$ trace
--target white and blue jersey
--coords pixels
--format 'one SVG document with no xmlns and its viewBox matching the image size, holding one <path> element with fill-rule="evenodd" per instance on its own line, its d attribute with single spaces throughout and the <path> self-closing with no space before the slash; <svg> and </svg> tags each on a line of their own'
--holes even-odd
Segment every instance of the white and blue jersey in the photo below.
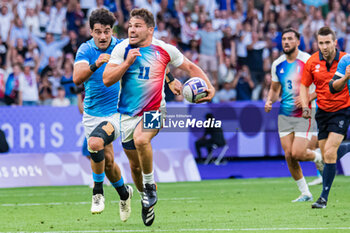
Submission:
<svg viewBox="0 0 350 233">
<path fill-rule="evenodd" d="M 297 117 L 302 117 L 302 109 L 296 107 L 295 102 L 295 97 L 299 96 L 301 79 L 305 63 L 306 63 L 310 56 L 309 54 L 301 51 L 299 51 L 297 57 L 294 62 L 290 63 L 286 60 L 286 55 L 284 54 L 274 61 L 271 69 L 272 81 L 281 83 L 281 93 L 282 91 L 281 100 L 279 114 L 288 116 Z M 310 93 L 314 92 L 315 87 L 312 83 L 312 88 L 310 85 Z"/>
<path fill-rule="evenodd" d="M 119 81 L 110 87 L 106 87 L 103 82 L 103 74 L 106 64 L 106 62 L 94 72 L 87 81 L 84 82 L 85 91 L 84 108 L 84 112 L 92 116 L 101 117 L 111 116 L 117 112 L 117 106 L 120 87 Z M 96 45 L 93 38 L 86 42 L 81 45 L 78 50 L 75 60 L 75 64 L 85 62 L 90 65 L 94 63 L 102 53 L 112 54 L 111 53 L 116 45 L 122 41 L 113 37 L 112 37 L 110 46 L 105 50 L 100 50 Z"/>
<path fill-rule="evenodd" d="M 350 54 L 347 54 L 343 56 L 339 62 L 337 67 L 337 71 L 336 71 L 335 75 L 339 76 L 341 78 L 345 76 L 346 70 L 346 68 L 349 64 L 350 66 Z M 350 80 L 349 78 L 348 83 L 349 94 L 350 96 Z"/>
</svg>

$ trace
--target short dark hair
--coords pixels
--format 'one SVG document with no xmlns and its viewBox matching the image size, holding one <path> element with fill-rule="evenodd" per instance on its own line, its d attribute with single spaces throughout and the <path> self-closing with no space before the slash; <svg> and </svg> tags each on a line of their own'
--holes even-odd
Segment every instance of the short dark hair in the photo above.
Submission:
<svg viewBox="0 0 350 233">
<path fill-rule="evenodd" d="M 114 24 L 116 20 L 116 19 L 112 12 L 108 11 L 107 9 L 101 8 L 102 9 L 97 9 L 93 11 L 89 19 L 90 28 L 92 31 L 94 27 L 95 26 L 93 25 L 98 23 L 107 26 L 105 25 L 110 25 L 110 26 L 112 29 Z"/>
<path fill-rule="evenodd" d="M 148 27 L 155 27 L 155 22 L 153 14 L 148 10 L 144 8 L 139 8 L 141 9 L 133 9 L 130 13 L 130 18 L 134 17 L 137 18 L 141 18 L 145 22 Z"/>
<path fill-rule="evenodd" d="M 300 39 L 300 33 L 298 31 L 291 27 L 284 29 L 282 33 L 282 38 L 283 36 L 283 35 L 287 33 L 292 32 L 296 35 L 295 36 L 299 41 Z"/>
<path fill-rule="evenodd" d="M 325 27 L 322 27 L 318 30 L 317 35 L 326 36 L 331 34 L 332 35 L 332 39 L 335 40 L 336 40 L 336 35 L 334 31 L 329 27 L 327 26 L 323 26 Z"/>
</svg>

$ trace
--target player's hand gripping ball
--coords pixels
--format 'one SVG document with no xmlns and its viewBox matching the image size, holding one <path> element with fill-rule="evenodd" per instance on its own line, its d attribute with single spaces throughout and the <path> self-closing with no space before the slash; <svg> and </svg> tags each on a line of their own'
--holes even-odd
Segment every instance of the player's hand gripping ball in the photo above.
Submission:
<svg viewBox="0 0 350 233">
<path fill-rule="evenodd" d="M 207 90 L 208 89 L 207 85 L 203 79 L 196 77 L 192 77 L 194 78 L 190 78 L 183 86 L 183 95 L 186 100 L 191 103 L 196 103 L 196 101 L 208 95 Z"/>
</svg>

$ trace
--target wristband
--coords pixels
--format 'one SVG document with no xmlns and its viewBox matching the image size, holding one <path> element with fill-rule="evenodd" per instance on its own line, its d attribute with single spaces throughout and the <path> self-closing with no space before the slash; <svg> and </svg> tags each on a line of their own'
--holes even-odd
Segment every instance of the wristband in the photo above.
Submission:
<svg viewBox="0 0 350 233">
<path fill-rule="evenodd" d="M 89 66 L 91 71 L 94 72 L 99 68 L 96 66 L 96 63 L 94 63 Z"/>
<path fill-rule="evenodd" d="M 167 76 L 169 80 L 170 81 L 166 83 L 169 84 L 175 80 L 175 79 L 170 72 L 167 74 Z"/>
</svg>

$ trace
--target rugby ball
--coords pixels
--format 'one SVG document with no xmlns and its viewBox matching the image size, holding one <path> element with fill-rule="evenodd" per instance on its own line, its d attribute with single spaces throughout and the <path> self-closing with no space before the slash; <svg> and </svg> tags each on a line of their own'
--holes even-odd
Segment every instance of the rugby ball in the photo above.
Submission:
<svg viewBox="0 0 350 233">
<path fill-rule="evenodd" d="M 195 103 L 196 101 L 197 100 L 207 96 L 208 95 L 207 90 L 208 89 L 207 85 L 203 79 L 196 77 L 191 77 L 183 86 L 183 95 L 186 100 L 191 103 Z"/>
</svg>

